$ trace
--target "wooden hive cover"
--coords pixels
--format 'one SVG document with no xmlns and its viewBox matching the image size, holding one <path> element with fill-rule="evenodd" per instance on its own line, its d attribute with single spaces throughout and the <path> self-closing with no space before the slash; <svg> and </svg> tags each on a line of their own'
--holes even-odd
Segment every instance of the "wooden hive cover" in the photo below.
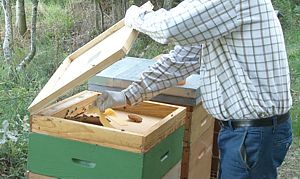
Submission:
<svg viewBox="0 0 300 179">
<path fill-rule="evenodd" d="M 41 109 L 61 96 L 67 91 L 83 83 L 98 72 L 99 72 L 120 59 L 125 56 L 128 52 L 135 39 L 137 38 L 138 32 L 124 25 L 124 19 L 123 19 L 117 23 L 107 30 L 67 57 L 62 63 L 53 75 L 28 108 L 31 114 L 38 113 Z M 148 10 L 152 10 L 153 6 L 150 2 L 145 3 L 142 7 Z"/>
</svg>

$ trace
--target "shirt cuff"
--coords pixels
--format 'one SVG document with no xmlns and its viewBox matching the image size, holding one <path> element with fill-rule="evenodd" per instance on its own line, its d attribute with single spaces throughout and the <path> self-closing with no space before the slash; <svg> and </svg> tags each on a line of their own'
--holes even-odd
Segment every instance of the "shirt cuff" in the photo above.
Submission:
<svg viewBox="0 0 300 179">
<path fill-rule="evenodd" d="M 121 91 L 125 94 L 125 95 L 128 100 L 129 100 L 131 106 L 132 105 L 136 105 L 141 102 L 143 101 L 142 96 L 140 92 L 138 87 L 134 85 L 134 83 L 127 88 Z"/>
</svg>

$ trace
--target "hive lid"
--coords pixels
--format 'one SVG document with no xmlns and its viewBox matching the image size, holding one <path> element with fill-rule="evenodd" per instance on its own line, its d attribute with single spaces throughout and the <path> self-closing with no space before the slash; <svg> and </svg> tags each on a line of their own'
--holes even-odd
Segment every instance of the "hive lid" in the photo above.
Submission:
<svg viewBox="0 0 300 179">
<path fill-rule="evenodd" d="M 75 87 L 80 85 L 86 81 L 91 77 L 97 73 L 101 71 L 110 65 L 119 60 L 127 54 L 131 46 L 136 38 L 137 38 L 138 32 L 124 25 L 124 19 L 123 19 L 117 23 L 92 40 L 82 47 L 77 50 L 66 58 L 59 67 L 31 104 L 28 109 L 32 115 L 33 114 L 38 113 L 40 109 L 48 105 L 69 90 Z M 148 10 L 152 10 L 153 6 L 150 2 L 145 3 L 142 7 Z"/>
</svg>

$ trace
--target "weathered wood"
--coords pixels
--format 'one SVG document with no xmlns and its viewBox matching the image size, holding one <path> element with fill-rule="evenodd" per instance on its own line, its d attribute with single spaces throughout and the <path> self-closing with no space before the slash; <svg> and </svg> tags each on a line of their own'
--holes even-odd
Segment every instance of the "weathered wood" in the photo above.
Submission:
<svg viewBox="0 0 300 179">
<path fill-rule="evenodd" d="M 30 179 L 57 179 L 55 177 L 51 177 L 37 174 L 31 172 L 27 172 L 27 178 Z"/>
<path fill-rule="evenodd" d="M 211 177 L 212 179 L 217 178 L 219 177 L 219 173 L 220 157 L 219 150 L 217 142 L 219 134 L 220 128 L 220 126 L 217 120 L 216 119 L 214 125 L 214 129 L 213 146 L 213 154 L 211 166 Z"/>
<path fill-rule="evenodd" d="M 161 179 L 180 179 L 181 167 L 181 161 L 177 163 L 168 173 L 164 175 Z"/>
<path fill-rule="evenodd" d="M 212 155 L 211 167 L 211 171 L 210 178 L 213 179 L 218 179 L 219 177 L 219 165 L 220 161 L 219 157 L 213 156 Z"/>
<path fill-rule="evenodd" d="M 189 142 L 187 146 L 184 146 L 183 151 L 182 163 L 181 168 L 181 179 L 208 179 L 210 175 L 211 171 L 210 170 L 212 154 L 212 147 L 213 143 L 212 139 L 213 133 L 213 125 L 209 125 L 211 126 L 192 143 Z"/>
<path fill-rule="evenodd" d="M 182 163 L 181 166 L 181 174 L 180 178 L 182 179 L 186 179 L 188 178 L 189 166 L 189 161 L 190 147 L 183 147 Z"/>
<path fill-rule="evenodd" d="M 211 153 L 207 152 L 202 154 L 200 160 L 199 158 L 196 165 L 190 166 L 193 168 L 190 168 L 189 175 L 188 179 L 208 179 L 210 178 L 210 174 L 211 164 L 212 157 Z"/>
<path fill-rule="evenodd" d="M 210 177 L 211 161 L 212 157 L 213 137 L 213 132 L 214 126 L 213 124 L 209 126 L 209 127 L 202 135 L 191 144 L 190 148 L 189 167 L 188 178 L 191 179 L 206 179 Z"/>
<path fill-rule="evenodd" d="M 180 179 L 181 165 L 181 161 L 177 163 L 172 169 L 168 171 L 168 173 L 164 175 L 161 179 Z M 30 179 L 58 179 L 54 177 L 43 176 L 43 175 L 36 174 L 29 172 L 28 171 L 27 178 Z"/>
<path fill-rule="evenodd" d="M 96 100 L 97 96 L 101 94 L 102 93 L 99 93 L 91 91 L 84 91 L 75 95 L 56 103 L 43 109 L 39 112 L 39 115 L 57 117 L 64 118 L 66 113 L 69 111 L 76 110 L 81 108 L 86 107 L 91 104 Z"/>
<path fill-rule="evenodd" d="M 214 121 L 214 120 L 211 115 L 209 115 L 203 107 L 202 104 L 196 105 L 193 109 L 191 120 L 191 123 L 190 128 L 191 126 L 190 132 L 191 130 L 190 143 L 192 143 L 196 141 L 204 132 L 208 130 L 209 127 L 213 125 Z"/>
<path fill-rule="evenodd" d="M 191 173 L 195 172 L 190 170 L 197 170 L 206 174 L 206 173 L 211 172 L 206 170 L 208 168 L 204 168 L 201 166 L 197 169 L 193 166 L 197 164 L 197 163 L 192 161 L 194 161 L 195 160 L 193 155 L 196 155 L 191 153 L 200 152 L 202 152 L 199 150 L 205 146 L 201 144 L 199 144 L 199 140 L 203 140 L 203 136 L 207 136 L 208 132 L 212 127 L 214 122 L 213 118 L 209 115 L 207 113 L 203 107 L 201 103 L 196 106 L 188 106 L 187 109 L 187 114 L 185 124 L 184 146 L 183 151 L 182 157 L 181 176 L 182 179 L 186 179 L 190 177 Z M 212 144 L 212 139 L 208 137 L 208 138 L 205 139 Z M 211 153 L 212 148 L 207 148 L 206 152 L 210 151 Z M 202 151 L 203 154 L 199 153 L 199 156 L 204 155 Z M 206 163 L 209 165 L 210 165 L 210 163 Z"/>
</svg>

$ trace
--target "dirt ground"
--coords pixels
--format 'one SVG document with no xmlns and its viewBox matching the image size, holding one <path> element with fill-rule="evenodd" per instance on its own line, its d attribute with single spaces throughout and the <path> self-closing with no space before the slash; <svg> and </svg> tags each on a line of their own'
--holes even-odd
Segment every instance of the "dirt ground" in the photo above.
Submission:
<svg viewBox="0 0 300 179">
<path fill-rule="evenodd" d="M 278 171 L 279 173 L 278 178 L 281 179 L 300 179 L 300 137 L 294 137 L 292 146 L 291 147 L 289 150 L 284 162 L 283 163 L 281 167 L 280 167 Z"/>
</svg>

